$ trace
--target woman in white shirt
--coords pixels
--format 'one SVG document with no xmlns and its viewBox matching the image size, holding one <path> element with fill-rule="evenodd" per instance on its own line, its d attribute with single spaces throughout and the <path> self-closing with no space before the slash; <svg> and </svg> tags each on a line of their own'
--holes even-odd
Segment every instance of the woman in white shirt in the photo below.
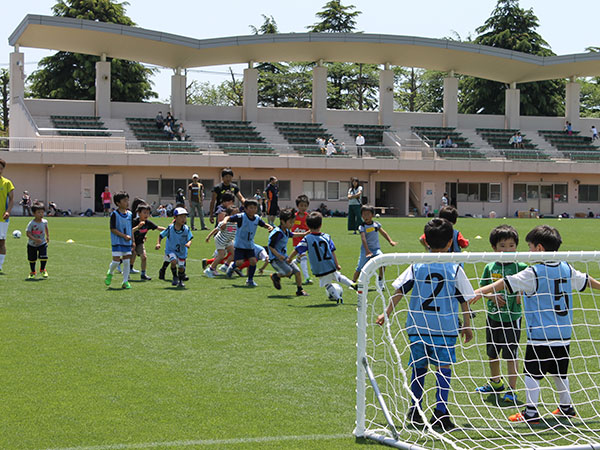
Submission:
<svg viewBox="0 0 600 450">
<path fill-rule="evenodd" d="M 361 216 L 362 198 L 363 187 L 359 185 L 359 179 L 356 177 L 352 177 L 349 191 L 347 197 L 349 201 L 348 218 L 348 231 L 352 231 L 356 234 L 359 226 L 362 222 Z"/>
</svg>

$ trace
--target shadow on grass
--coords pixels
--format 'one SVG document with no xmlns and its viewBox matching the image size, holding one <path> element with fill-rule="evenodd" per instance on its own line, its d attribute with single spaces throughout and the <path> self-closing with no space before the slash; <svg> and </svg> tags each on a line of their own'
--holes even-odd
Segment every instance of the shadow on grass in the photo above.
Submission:
<svg viewBox="0 0 600 450">
<path fill-rule="evenodd" d="M 516 402 L 508 401 L 503 400 L 503 393 L 492 393 L 484 398 L 484 402 L 499 407 L 503 408 L 514 407 L 518 407 L 524 405 L 524 402 L 517 400 Z"/>
<path fill-rule="evenodd" d="M 35 278 L 29 279 L 31 278 L 25 278 L 24 281 L 29 282 L 39 282 L 47 280 L 43 278 Z"/>
<path fill-rule="evenodd" d="M 291 299 L 297 297 L 294 295 L 285 295 L 282 294 L 278 295 L 268 295 L 267 298 L 274 299 Z"/>
</svg>

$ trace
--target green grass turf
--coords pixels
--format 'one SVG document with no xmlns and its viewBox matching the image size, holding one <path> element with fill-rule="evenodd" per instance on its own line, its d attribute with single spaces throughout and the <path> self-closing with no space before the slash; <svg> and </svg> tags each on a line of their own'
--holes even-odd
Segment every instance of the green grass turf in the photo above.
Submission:
<svg viewBox="0 0 600 450">
<path fill-rule="evenodd" d="M 169 448 L 332 448 L 362 448 L 351 435 L 354 424 L 355 388 L 356 294 L 345 289 L 345 305 L 337 307 L 327 301 L 325 291 L 317 285 L 307 286 L 310 296 L 296 299 L 292 282 L 285 280 L 281 292 L 274 289 L 267 275 L 257 277 L 258 289 L 245 289 L 243 279 L 208 279 L 202 275 L 200 260 L 211 255 L 215 245 L 203 242 L 207 232 L 197 231 L 189 256 L 187 290 L 176 290 L 156 278 L 163 252 L 153 250 L 157 232 L 150 232 L 148 249 L 150 282 L 139 283 L 139 275 L 132 275 L 133 290 L 120 290 L 120 276 L 116 274 L 110 290 L 102 282 L 111 258 L 107 218 L 49 218 L 51 241 L 49 248 L 49 280 L 27 281 L 26 239 L 7 238 L 8 254 L 0 280 L 0 449 L 52 449 L 78 447 L 121 448 L 117 444 L 145 444 L 134 448 L 168 448 L 155 443 L 170 442 Z M 522 236 L 521 250 L 526 250 L 524 235 L 541 220 L 460 219 L 457 227 L 471 240 L 470 251 L 489 251 L 487 237 L 492 227 L 507 221 L 516 226 Z M 333 235 L 343 273 L 352 277 L 359 251 L 360 237 L 347 232 L 345 219 L 325 219 L 323 230 Z M 598 223 L 593 220 L 553 220 L 546 222 L 558 227 L 564 239 L 562 250 L 594 250 Z M 418 240 L 426 219 L 381 219 L 381 223 L 398 244 L 394 251 L 422 251 Z M 27 219 L 12 217 L 9 234 L 16 229 L 24 231 Z M 256 242 L 265 244 L 267 232 L 259 229 Z M 382 239 L 383 252 L 392 252 L 391 247 Z M 302 439 L 276 439 L 282 436 L 302 436 Z"/>
</svg>

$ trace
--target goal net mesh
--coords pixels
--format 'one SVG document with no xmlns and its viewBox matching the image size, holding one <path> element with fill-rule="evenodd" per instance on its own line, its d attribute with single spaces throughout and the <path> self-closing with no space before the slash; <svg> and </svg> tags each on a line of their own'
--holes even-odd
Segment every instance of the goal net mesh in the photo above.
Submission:
<svg viewBox="0 0 600 450">
<path fill-rule="evenodd" d="M 430 425 L 436 402 L 436 368 L 430 365 L 425 380 L 421 405 L 416 407 L 424 426 L 416 426 L 406 419 L 415 398 L 410 388 L 412 369 L 409 365 L 410 343 L 406 327 L 410 292 L 401 299 L 382 325 L 377 325 L 377 319 L 386 309 L 395 290 L 392 284 L 411 264 L 449 262 L 460 263 L 473 289 L 478 288 L 486 264 L 496 262 L 521 262 L 531 265 L 541 262 L 566 261 L 576 270 L 600 279 L 600 252 L 557 252 L 553 253 L 458 253 L 388 254 L 375 257 L 364 266 L 359 279 L 358 310 L 356 436 L 370 438 L 395 447 L 409 449 L 516 449 L 543 448 L 566 449 L 600 449 L 600 301 L 591 288 L 567 293 L 573 318 L 568 376 L 573 407 L 578 415 L 574 418 L 552 415 L 559 405 L 559 395 L 552 376 L 546 375 L 540 382 L 538 409 L 541 419 L 539 424 L 509 421 L 508 416 L 524 410 L 526 399 L 523 370 L 523 360 L 527 340 L 526 321 L 523 317 L 518 357 L 517 402 L 504 400 L 504 392 L 478 393 L 475 388 L 486 385 L 490 378 L 489 358 L 486 349 L 486 297 L 470 307 L 476 315 L 470 320 L 474 338 L 466 344 L 459 336 L 455 346 L 456 363 L 452 365 L 448 410 L 455 429 L 445 432 Z M 501 375 L 504 386 L 508 386 L 507 363 L 500 354 Z"/>
</svg>

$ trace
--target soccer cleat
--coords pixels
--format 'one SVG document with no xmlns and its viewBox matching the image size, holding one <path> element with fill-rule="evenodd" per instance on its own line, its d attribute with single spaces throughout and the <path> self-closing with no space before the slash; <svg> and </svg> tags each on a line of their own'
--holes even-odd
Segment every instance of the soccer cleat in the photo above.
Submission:
<svg viewBox="0 0 600 450">
<path fill-rule="evenodd" d="M 247 287 L 253 288 L 258 286 L 256 282 L 253 281 L 255 280 L 250 280 L 248 279 L 245 284 L 246 284 Z"/>
<path fill-rule="evenodd" d="M 177 286 L 179 288 L 185 288 L 185 285 L 183 281 L 184 281 L 183 278 L 179 278 L 179 280 Z"/>
<path fill-rule="evenodd" d="M 419 413 L 417 408 L 414 406 L 409 409 L 409 410 L 407 414 L 406 420 L 416 426 L 420 426 L 424 425 L 424 422 L 422 417 Z"/>
<path fill-rule="evenodd" d="M 573 418 L 577 417 L 577 416 L 576 412 L 572 406 L 570 406 L 566 409 L 561 406 L 558 407 L 560 408 L 558 408 L 552 412 L 553 415 L 559 417 L 566 417 Z"/>
<path fill-rule="evenodd" d="M 109 287 L 112 281 L 113 274 L 112 274 L 109 272 L 107 272 L 105 280 L 105 285 Z"/>
<path fill-rule="evenodd" d="M 302 290 L 297 290 L 296 292 L 296 296 L 309 296 L 309 295 L 306 291 Z"/>
<path fill-rule="evenodd" d="M 343 298 L 339 297 L 341 298 L 337 299 L 337 304 L 343 304 Z"/>
<path fill-rule="evenodd" d="M 181 277 L 183 281 L 188 281 L 189 279 L 189 278 L 185 272 L 184 272 L 182 276 Z"/>
<path fill-rule="evenodd" d="M 243 277 L 243 273 L 242 273 L 241 269 L 240 269 L 236 267 L 235 266 L 234 271 L 238 276 Z"/>
<path fill-rule="evenodd" d="M 122 289 L 131 289 L 131 286 L 129 282 L 127 281 L 123 283 L 122 284 Z"/>
<path fill-rule="evenodd" d="M 358 284 L 355 282 L 351 284 L 350 287 L 352 289 L 356 291 L 358 290 Z"/>
<path fill-rule="evenodd" d="M 230 266 L 225 274 L 227 278 L 232 278 L 234 270 L 234 269 Z"/>
<path fill-rule="evenodd" d="M 30 280 L 31 280 L 35 279 L 36 273 L 37 272 L 30 272 L 30 273 L 27 279 Z"/>
<path fill-rule="evenodd" d="M 224 273 L 226 273 L 228 269 L 228 266 L 226 264 L 222 264 L 219 268 L 219 272 L 220 271 Z"/>
<path fill-rule="evenodd" d="M 148 281 L 152 280 L 153 279 L 145 274 L 142 274 L 140 277 L 141 280 Z"/>
<path fill-rule="evenodd" d="M 207 259 L 202 259 L 202 267 L 203 271 L 205 268 L 206 270 L 207 264 L 208 266 Z"/>
<path fill-rule="evenodd" d="M 507 402 L 515 404 L 517 403 L 517 394 L 511 391 L 509 391 L 505 393 L 502 400 L 505 402 Z"/>
<path fill-rule="evenodd" d="M 179 282 L 179 280 L 177 276 L 174 276 L 172 280 L 172 286 L 177 286 Z"/>
<path fill-rule="evenodd" d="M 504 387 L 503 383 L 500 387 L 496 388 L 494 388 L 489 382 L 483 386 L 475 388 L 475 392 L 476 392 L 484 394 L 489 393 L 496 393 L 504 391 Z"/>
<path fill-rule="evenodd" d="M 535 414 L 529 415 L 527 413 L 527 409 L 524 409 L 523 413 L 519 412 L 515 414 L 508 417 L 508 420 L 512 422 L 524 422 L 532 424 L 540 424 L 540 417 L 536 410 Z"/>
<path fill-rule="evenodd" d="M 281 290 L 281 281 L 280 277 L 277 273 L 273 273 L 270 277 L 272 281 L 274 286 L 277 290 Z"/>
<path fill-rule="evenodd" d="M 159 270 L 159 274 L 158 278 L 161 280 L 165 280 L 166 270 L 162 268 L 160 269 Z"/>
<path fill-rule="evenodd" d="M 207 267 L 204 271 L 204 273 L 207 277 L 212 278 L 214 278 L 218 275 L 216 271 L 214 271 L 211 267 Z"/>
<path fill-rule="evenodd" d="M 42 277 L 46 279 L 47 278 L 49 277 L 47 270 L 43 269 L 40 273 Z"/>
<path fill-rule="evenodd" d="M 307 278 L 303 284 L 306 285 L 312 285 L 313 283 L 313 282 L 309 277 L 308 280 Z"/>
<path fill-rule="evenodd" d="M 435 409 L 431 418 L 430 421 L 433 428 L 439 428 L 443 431 L 449 431 L 455 428 L 454 424 L 451 420 L 449 414 L 442 412 L 437 409 Z"/>
<path fill-rule="evenodd" d="M 130 273 L 132 274 L 136 274 L 140 273 L 140 271 L 135 269 L 133 268 L 134 267 L 130 268 Z"/>
</svg>

